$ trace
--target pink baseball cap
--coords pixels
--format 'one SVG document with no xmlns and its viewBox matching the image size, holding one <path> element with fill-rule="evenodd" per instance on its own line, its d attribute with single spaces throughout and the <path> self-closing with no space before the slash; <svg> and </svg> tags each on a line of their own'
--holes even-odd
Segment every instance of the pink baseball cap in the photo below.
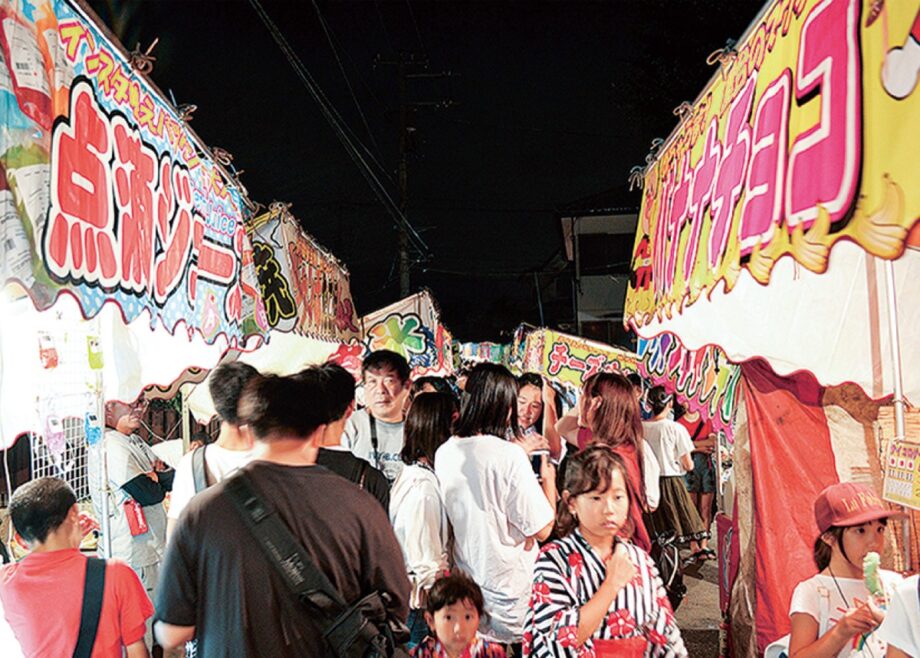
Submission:
<svg viewBox="0 0 920 658">
<path fill-rule="evenodd" d="M 889 509 L 874 491 L 865 485 L 851 482 L 833 484 L 824 489 L 815 501 L 814 507 L 817 526 L 822 534 L 832 527 L 843 527 L 859 525 L 875 520 L 905 516 L 900 512 Z"/>
</svg>

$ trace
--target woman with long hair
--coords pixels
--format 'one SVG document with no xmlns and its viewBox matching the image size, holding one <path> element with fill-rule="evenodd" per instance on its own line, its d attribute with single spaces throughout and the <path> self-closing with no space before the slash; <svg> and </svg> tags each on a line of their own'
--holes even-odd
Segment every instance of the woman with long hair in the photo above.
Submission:
<svg viewBox="0 0 920 658">
<path fill-rule="evenodd" d="M 565 477 L 565 485 L 557 512 L 556 531 L 559 538 L 544 546 L 536 563 L 525 642 L 525 653 L 538 658 L 572 658 L 589 655 L 597 658 L 686 657 L 687 653 L 662 583 L 652 560 L 645 551 L 623 539 L 622 529 L 628 525 L 631 493 L 625 463 L 610 447 L 595 444 L 572 456 Z"/>
<path fill-rule="evenodd" d="M 673 529 L 676 534 L 676 544 L 690 544 L 691 555 L 687 562 L 695 563 L 715 556 L 714 552 L 707 548 L 708 531 L 697 510 L 693 505 L 684 482 L 684 474 L 693 469 L 692 453 L 693 445 L 688 432 L 683 426 L 669 419 L 674 397 L 659 385 L 649 390 L 647 398 L 653 414 L 652 419 L 642 423 L 645 438 L 658 460 L 661 469 L 660 484 L 661 499 L 658 508 L 648 516 L 650 531 L 653 537 Z"/>
<path fill-rule="evenodd" d="M 591 429 L 592 441 L 609 447 L 620 456 L 626 466 L 627 484 L 630 488 L 631 502 L 629 513 L 632 531 L 631 541 L 646 551 L 651 551 L 651 542 L 643 520 L 643 511 L 650 509 L 646 494 L 645 473 L 645 462 L 654 457 L 645 453 L 640 413 L 632 385 L 626 377 L 617 373 L 598 373 L 589 378 L 585 383 L 579 405 L 579 425 Z"/>
<path fill-rule="evenodd" d="M 455 416 L 455 404 L 453 396 L 447 393 L 420 393 L 415 398 L 407 416 L 404 432 L 405 440 L 400 456 L 405 465 L 390 491 L 389 515 L 402 550 L 411 586 L 410 612 L 407 624 L 411 632 L 410 649 L 418 644 L 429 632 L 424 617 L 427 592 L 435 581 L 438 574 L 447 569 L 449 560 L 448 550 L 449 528 L 437 477 L 434 471 L 435 455 L 438 449 L 450 436 Z"/>
<path fill-rule="evenodd" d="M 554 468 L 547 458 L 541 460 L 542 488 L 523 449 L 509 440 L 518 436 L 517 400 L 518 386 L 514 376 L 503 366 L 485 363 L 473 368 L 466 385 L 468 396 L 453 436 L 436 452 L 435 470 L 439 480 L 448 518 L 454 531 L 453 557 L 457 566 L 482 585 L 487 621 L 483 628 L 486 639 L 513 644 L 521 643 L 536 554 L 535 542 L 547 539 L 553 526 L 556 491 Z"/>
</svg>

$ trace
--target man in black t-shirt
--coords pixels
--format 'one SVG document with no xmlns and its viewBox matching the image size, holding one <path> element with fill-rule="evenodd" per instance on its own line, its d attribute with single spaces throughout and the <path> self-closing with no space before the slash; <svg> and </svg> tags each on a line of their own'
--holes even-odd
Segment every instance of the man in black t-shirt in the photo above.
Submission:
<svg viewBox="0 0 920 658">
<path fill-rule="evenodd" d="M 346 601 L 351 604 L 375 591 L 388 594 L 391 617 L 406 619 L 409 590 L 401 550 L 387 517 L 374 498 L 341 477 L 315 464 L 319 440 L 327 429 L 330 419 L 326 379 L 317 367 L 293 377 L 259 376 L 249 383 L 240 401 L 239 416 L 258 443 L 256 459 L 242 469 L 260 497 L 270 500 L 280 518 Z M 199 658 L 271 656 L 277 658 L 331 655 L 312 612 L 293 597 L 235 507 L 223 481 L 195 497 L 180 517 L 162 568 L 160 591 L 156 601 L 158 642 L 171 649 L 196 636 Z"/>
<path fill-rule="evenodd" d="M 349 449 L 340 445 L 346 422 L 354 411 L 354 400 L 355 380 L 345 369 L 336 364 L 329 363 L 316 368 L 325 379 L 325 386 L 329 402 L 329 414 L 332 419 L 329 423 L 320 443 L 317 464 L 325 467 L 337 474 L 353 482 L 376 498 L 388 514 L 389 502 L 389 482 L 384 474 L 365 460 L 355 456 Z"/>
</svg>

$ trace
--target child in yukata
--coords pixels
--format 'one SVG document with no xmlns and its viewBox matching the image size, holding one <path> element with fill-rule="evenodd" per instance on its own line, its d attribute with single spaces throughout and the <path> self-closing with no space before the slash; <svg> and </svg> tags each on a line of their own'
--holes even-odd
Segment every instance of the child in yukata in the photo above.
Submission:
<svg viewBox="0 0 920 658">
<path fill-rule="evenodd" d="M 426 621 L 433 634 L 426 637 L 410 654 L 415 658 L 505 658 L 506 654 L 501 644 L 485 640 L 478 633 L 480 618 L 483 613 L 483 596 L 480 588 L 472 579 L 460 572 L 454 572 L 437 580 L 428 592 L 427 602 Z"/>
</svg>

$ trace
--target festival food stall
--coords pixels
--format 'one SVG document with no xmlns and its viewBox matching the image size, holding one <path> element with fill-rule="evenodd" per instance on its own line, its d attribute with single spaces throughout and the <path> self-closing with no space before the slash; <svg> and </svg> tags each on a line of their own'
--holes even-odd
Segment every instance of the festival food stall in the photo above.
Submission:
<svg viewBox="0 0 920 658">
<path fill-rule="evenodd" d="M 267 212 L 253 219 L 250 224 L 254 265 L 261 297 L 264 301 L 265 323 L 269 329 L 263 342 L 254 349 L 229 349 L 223 359 L 247 362 L 261 372 L 285 375 L 297 372 L 308 365 L 326 361 L 330 356 L 360 346 L 362 320 L 357 319 L 351 294 L 349 273 L 342 263 L 318 244 L 314 238 L 305 232 L 285 204 L 274 203 Z M 214 409 L 206 385 L 195 387 L 189 397 L 190 408 L 196 419 L 203 420 L 213 417 Z"/>
<path fill-rule="evenodd" d="M 140 71 L 141 60 L 126 53 L 79 3 L 50 0 L 0 5 L 0 282 L 3 297 L 0 318 L 0 447 L 7 448 L 24 432 L 33 432 L 33 474 L 66 476 L 81 497 L 86 496 L 85 445 L 101 436 L 103 399 L 133 400 L 149 385 L 169 386 L 190 367 L 212 368 L 227 348 L 252 348 L 268 330 L 244 221 L 249 211 L 238 183 L 187 125 L 184 117 Z"/>
<path fill-rule="evenodd" d="M 453 337 L 441 320 L 440 308 L 429 290 L 423 289 L 417 293 L 362 317 L 361 321 L 363 340 L 360 345 L 344 346 L 333 358 L 359 377 L 361 359 L 372 351 L 384 349 L 393 351 L 405 357 L 412 371 L 412 380 L 424 376 L 447 376 L 453 373 Z"/>
<path fill-rule="evenodd" d="M 725 423 L 733 416 L 736 497 L 730 550 L 723 551 L 723 562 L 733 553 L 738 561 L 722 572 L 730 591 L 733 655 L 753 655 L 788 631 L 788 604 L 794 584 L 813 573 L 811 546 L 817 534 L 811 506 L 818 492 L 831 482 L 866 481 L 889 499 L 919 507 L 917 471 L 908 474 L 905 455 L 915 454 L 920 436 L 908 434 L 900 421 L 881 461 L 878 425 L 886 422 L 885 404 L 902 416 L 906 405 L 920 403 L 920 224 L 919 125 L 920 15 L 916 4 L 849 0 L 776 0 L 769 2 L 736 46 L 717 53 L 722 67 L 693 104 L 685 108 L 679 126 L 655 152 L 644 174 L 644 191 L 625 312 L 628 324 L 660 354 L 675 350 L 664 362 L 709 363 L 712 399 L 696 407 Z M 898 532 L 899 543 L 885 554 L 890 565 L 909 549 Z M 661 379 L 690 377 L 697 374 L 665 367 Z M 727 361 L 738 365 L 739 376 L 714 372 Z"/>
</svg>

